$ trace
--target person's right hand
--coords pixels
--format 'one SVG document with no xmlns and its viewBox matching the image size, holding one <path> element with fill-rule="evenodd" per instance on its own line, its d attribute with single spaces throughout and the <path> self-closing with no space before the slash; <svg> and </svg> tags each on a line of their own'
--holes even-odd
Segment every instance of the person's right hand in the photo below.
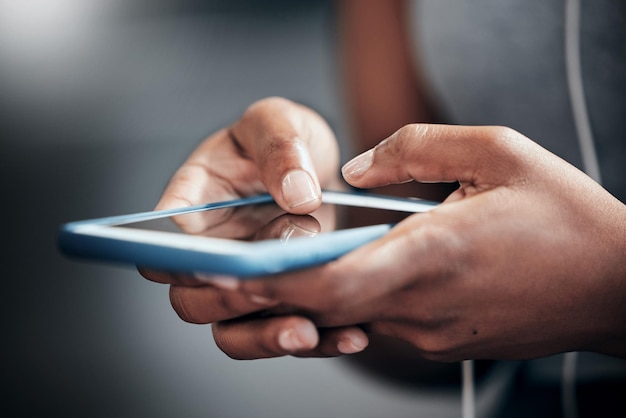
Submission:
<svg viewBox="0 0 626 418">
<path fill-rule="evenodd" d="M 293 214 L 309 214 L 321 206 L 321 188 L 339 188 L 339 150 L 333 133 L 321 116 L 308 108 L 283 98 L 267 98 L 252 104 L 232 126 L 218 131 L 205 140 L 190 156 L 174 175 L 157 205 L 156 210 L 170 209 L 236 198 L 268 192 L 283 209 Z M 277 307 L 260 298 L 256 298 L 231 290 L 237 286 L 237 278 L 210 276 L 184 276 L 161 271 L 148 270 L 140 267 L 139 272 L 149 280 L 170 284 L 170 298 L 175 309 L 180 306 L 194 304 L 188 301 L 202 300 L 201 312 L 176 312 L 188 322 L 214 323 L 261 314 L 269 310 L 280 315 L 279 320 L 288 331 L 277 340 L 273 353 L 280 345 L 286 353 L 297 350 L 299 354 L 329 356 L 358 351 L 367 345 L 367 337 L 359 327 L 345 327 L 324 330 L 323 346 L 318 346 L 320 339 L 319 330 L 306 318 L 289 314 L 289 307 Z M 179 227 L 190 233 L 206 229 L 207 216 L 195 216 Z M 255 326 L 262 328 L 266 322 L 260 317 Z M 194 315 L 203 320 L 193 321 Z"/>
<path fill-rule="evenodd" d="M 338 168 L 339 152 L 334 134 L 322 117 L 310 109 L 286 99 L 274 97 L 261 100 L 251 105 L 231 127 L 220 130 L 207 138 L 190 156 L 174 175 L 156 207 L 157 210 L 175 208 L 269 192 L 283 209 L 293 214 L 308 214 L 321 205 L 321 188 L 338 184 Z"/>
</svg>

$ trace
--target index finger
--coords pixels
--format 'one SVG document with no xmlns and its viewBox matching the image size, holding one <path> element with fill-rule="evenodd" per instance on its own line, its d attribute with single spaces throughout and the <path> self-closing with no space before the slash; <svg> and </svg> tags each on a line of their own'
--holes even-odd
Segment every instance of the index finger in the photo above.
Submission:
<svg viewBox="0 0 626 418">
<path fill-rule="evenodd" d="M 321 203 L 321 184 L 327 184 L 333 181 L 338 163 L 338 148 L 333 134 L 330 128 L 318 114 L 303 106 L 282 98 L 270 98 L 259 101 L 248 108 L 239 121 L 234 124 L 231 131 L 237 143 L 257 165 L 260 177 L 269 192 L 283 209 L 295 214 L 307 214 L 318 208 Z"/>
</svg>

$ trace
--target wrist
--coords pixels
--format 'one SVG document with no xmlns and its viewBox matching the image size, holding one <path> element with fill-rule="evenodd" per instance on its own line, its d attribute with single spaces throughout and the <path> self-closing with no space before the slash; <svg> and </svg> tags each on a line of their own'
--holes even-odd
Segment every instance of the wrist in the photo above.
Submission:
<svg viewBox="0 0 626 418">
<path fill-rule="evenodd" d="M 611 231 L 612 239 L 607 240 L 606 250 L 610 257 L 605 267 L 604 274 L 600 281 L 603 287 L 602 297 L 598 302 L 601 307 L 602 316 L 600 317 L 597 329 L 599 333 L 593 344 L 591 351 L 619 357 L 626 357 L 626 205 L 620 203 L 611 218 L 615 220 Z"/>
</svg>

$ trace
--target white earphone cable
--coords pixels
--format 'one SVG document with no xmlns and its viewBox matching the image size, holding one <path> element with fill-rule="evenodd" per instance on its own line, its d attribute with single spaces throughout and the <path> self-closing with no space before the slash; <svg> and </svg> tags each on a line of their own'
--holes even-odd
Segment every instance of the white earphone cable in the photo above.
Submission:
<svg viewBox="0 0 626 418">
<path fill-rule="evenodd" d="M 462 418 L 475 418 L 475 400 L 473 360 L 465 360 L 461 362 L 462 372 Z"/>
<path fill-rule="evenodd" d="M 580 0 L 565 0 L 565 53 L 566 73 L 570 98 L 578 140 L 580 146 L 584 171 L 597 182 L 601 184 L 601 177 L 598 160 L 594 144 L 594 140 L 586 104 L 582 74 L 580 51 Z"/>
</svg>

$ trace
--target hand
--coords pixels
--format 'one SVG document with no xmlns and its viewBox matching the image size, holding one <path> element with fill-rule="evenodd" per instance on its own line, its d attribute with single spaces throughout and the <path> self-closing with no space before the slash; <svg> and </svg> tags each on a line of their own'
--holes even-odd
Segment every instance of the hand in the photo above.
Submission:
<svg viewBox="0 0 626 418">
<path fill-rule="evenodd" d="M 334 135 L 324 120 L 310 109 L 282 98 L 268 98 L 255 103 L 229 128 L 222 129 L 209 137 L 197 148 L 173 177 L 155 209 L 167 209 L 241 197 L 269 191 L 280 206 L 291 214 L 308 214 L 318 209 L 321 203 L 321 188 L 338 188 L 338 148 Z M 264 316 L 269 308 L 281 313 L 280 323 L 285 331 L 277 339 L 269 352 L 273 353 L 281 347 L 288 352 L 305 350 L 304 355 L 338 355 L 337 346 L 343 335 L 354 336 L 353 340 L 366 341 L 363 331 L 353 326 L 325 331 L 325 343 L 319 344 L 318 330 L 310 322 L 289 314 L 289 309 L 258 298 L 231 291 L 238 284 L 235 278 L 210 276 L 187 276 L 138 268 L 142 275 L 150 280 L 170 284 L 170 298 L 179 315 L 190 322 L 220 322 L 243 316 L 248 318 Z M 320 227 L 309 217 L 283 217 L 260 232 L 279 236 L 283 233 L 306 233 Z M 220 228 L 222 219 L 199 214 L 179 218 L 179 226 L 188 233 L 199 233 L 209 228 Z M 239 233 L 247 234 L 248 224 L 235 222 Z M 230 230 L 219 232 L 231 234 L 233 225 L 229 223 Z M 259 329 L 263 329 L 263 320 L 259 319 Z"/>
<path fill-rule="evenodd" d="M 241 197 L 268 191 L 282 208 L 293 214 L 308 214 L 321 205 L 321 186 L 328 187 L 337 184 L 338 149 L 335 138 L 330 128 L 318 114 L 305 107 L 282 98 L 269 98 L 253 103 L 238 120 L 229 128 L 222 129 L 209 137 L 195 150 L 173 177 L 165 191 L 156 209 L 167 209 Z"/>
<path fill-rule="evenodd" d="M 214 336 L 226 353 L 241 359 L 284 355 L 287 351 L 275 344 L 288 330 L 294 339 L 305 338 L 293 321 L 318 329 L 342 327 L 358 324 L 365 331 L 406 340 L 432 360 L 531 358 L 574 350 L 626 355 L 626 207 L 586 175 L 513 130 L 496 127 L 468 127 L 409 125 L 343 167 L 344 178 L 356 187 L 370 187 L 416 180 L 422 182 L 458 181 L 462 186 L 435 210 L 407 218 L 383 238 L 326 265 L 309 270 L 234 284 L 237 294 L 265 301 L 268 305 L 297 307 L 298 316 L 291 316 L 289 326 L 283 316 L 215 324 Z M 177 299 L 178 312 L 198 311 L 210 301 L 199 299 Z M 318 346 L 328 346 L 328 340 L 320 333 Z"/>
</svg>

